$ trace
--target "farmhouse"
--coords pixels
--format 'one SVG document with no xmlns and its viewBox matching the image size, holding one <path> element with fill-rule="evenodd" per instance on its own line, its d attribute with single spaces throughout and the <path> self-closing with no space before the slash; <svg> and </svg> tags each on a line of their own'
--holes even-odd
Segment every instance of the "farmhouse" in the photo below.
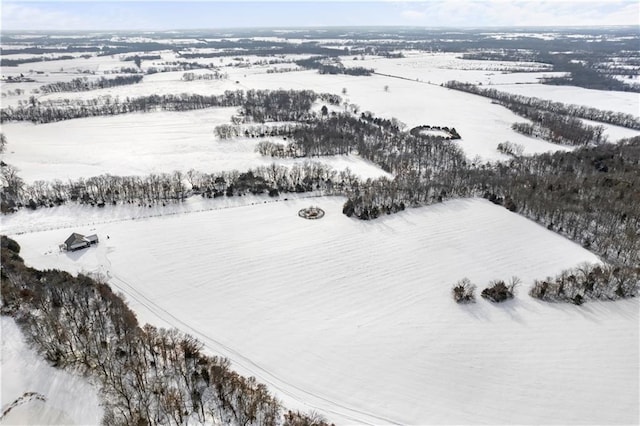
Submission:
<svg viewBox="0 0 640 426">
<path fill-rule="evenodd" d="M 64 241 L 63 248 L 68 251 L 73 251 L 81 249 L 86 248 L 93 244 L 97 244 L 99 242 L 97 234 L 86 236 L 77 233 L 73 233 Z"/>
</svg>

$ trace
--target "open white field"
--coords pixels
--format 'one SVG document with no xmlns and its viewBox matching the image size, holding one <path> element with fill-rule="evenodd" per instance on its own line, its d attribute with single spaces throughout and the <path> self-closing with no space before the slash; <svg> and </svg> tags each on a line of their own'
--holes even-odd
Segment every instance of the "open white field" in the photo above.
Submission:
<svg viewBox="0 0 640 426">
<path fill-rule="evenodd" d="M 339 424 L 472 424 L 625 424 L 638 422 L 638 300 L 609 303 L 590 302 L 582 306 L 537 302 L 526 294 L 533 279 L 549 276 L 583 261 L 597 262 L 595 255 L 522 217 L 481 199 L 461 200 L 410 210 L 367 223 L 342 216 L 343 197 L 299 200 L 206 212 L 94 225 L 101 240 L 98 246 L 72 254 L 60 253 L 57 247 L 72 230 L 62 229 L 17 235 L 26 264 L 39 268 L 61 268 L 71 272 L 90 271 L 106 273 L 113 287 L 124 293 L 142 321 L 178 327 L 202 340 L 210 351 L 228 356 L 240 372 L 257 376 L 292 407 L 314 408 Z M 514 300 L 497 306 L 481 299 L 475 305 L 459 306 L 450 297 L 452 283 L 466 275 L 482 289 L 489 280 L 517 275 L 525 281 Z M 298 218 L 297 211 L 311 203 L 327 210 L 324 218 L 313 222 Z M 78 223 L 83 223 L 82 212 L 77 212 Z"/>
<path fill-rule="evenodd" d="M 515 85 L 502 85 L 495 88 L 501 91 L 525 96 L 536 97 L 543 99 L 570 104 L 576 104 L 608 111 L 620 112 L 640 117 L 640 97 L 639 93 L 629 92 L 595 90 L 572 86 L 558 86 L 541 84 L 521 85 L 513 84 Z"/>
<path fill-rule="evenodd" d="M 242 138 L 230 140 L 219 140 L 214 134 L 214 126 L 229 123 L 236 108 L 211 108 L 202 110 L 183 112 L 136 113 L 105 117 L 93 117 L 38 125 L 23 122 L 3 124 L 3 130 L 8 140 L 7 153 L 3 155 L 4 161 L 18 168 L 20 175 L 25 181 L 86 178 L 107 173 L 120 176 L 141 175 L 179 170 L 184 172 L 193 169 L 204 172 L 217 172 L 231 170 L 245 171 L 253 167 L 264 166 L 274 163 L 286 165 L 312 160 L 327 164 L 339 171 L 349 169 L 363 179 L 389 175 L 373 164 L 357 156 L 335 156 L 310 159 L 277 159 L 262 156 L 254 150 L 260 139 Z M 276 142 L 280 138 L 268 138 Z"/>
<path fill-rule="evenodd" d="M 537 83 L 540 78 L 563 74 L 565 73 L 550 72 L 544 64 L 527 62 L 468 60 L 460 59 L 461 53 L 431 53 L 411 51 L 403 51 L 404 58 L 389 58 L 368 56 L 354 60 L 354 57 L 343 57 L 342 60 L 345 66 L 354 67 L 359 66 L 373 69 L 379 73 L 395 75 L 414 80 L 436 84 L 441 84 L 451 80 L 455 80 L 478 84 L 496 84 Z M 513 69 L 527 69 L 531 72 L 512 72 Z"/>
<path fill-rule="evenodd" d="M 45 400 L 27 396 L 16 403 L 9 413 L 0 420 L 0 425 L 16 425 L 20 424 L 43 425 L 83 425 L 100 424 L 103 414 L 96 388 L 82 378 L 52 367 L 38 354 L 28 347 L 21 332 L 13 319 L 2 315 L 0 321 L 2 348 L 0 363 L 1 382 L 0 403 L 3 412 L 27 392 L 34 392 L 42 396 Z"/>
</svg>

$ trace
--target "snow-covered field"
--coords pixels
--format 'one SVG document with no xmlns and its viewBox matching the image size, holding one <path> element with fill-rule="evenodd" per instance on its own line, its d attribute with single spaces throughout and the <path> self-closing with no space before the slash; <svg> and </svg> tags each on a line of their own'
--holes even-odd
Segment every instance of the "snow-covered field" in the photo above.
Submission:
<svg viewBox="0 0 640 426">
<path fill-rule="evenodd" d="M 599 262 L 594 254 L 537 224 L 481 199 L 456 200 L 363 222 L 341 214 L 344 197 L 316 197 L 312 194 L 284 194 L 276 198 L 252 196 L 208 200 L 198 197 L 164 207 L 66 205 L 0 216 L 0 232 L 18 240 L 27 265 L 105 275 L 115 290 L 122 292 L 142 322 L 178 328 L 201 340 L 209 352 L 229 357 L 239 373 L 256 376 L 290 408 L 318 411 L 337 424 L 637 424 L 639 417 L 639 301 L 591 302 L 581 306 L 544 303 L 527 296 L 532 280 L 547 277 L 585 261 Z M 272 67 L 296 68 L 292 63 L 236 67 L 271 58 L 256 56 L 193 59 L 200 63 L 217 65 L 229 79 L 182 81 L 183 71 L 146 75 L 141 83 L 85 92 L 38 95 L 39 101 L 191 93 L 220 94 L 227 90 L 292 89 L 341 94 L 348 105 L 329 108 L 347 109 L 350 103 L 383 118 L 397 118 L 409 128 L 420 125 L 455 127 L 462 137 L 458 142 L 469 159 L 504 160 L 495 147 L 506 140 L 524 146 L 526 154 L 569 149 L 515 133 L 510 124 L 525 120 L 482 97 L 443 88 L 438 84 L 455 79 L 523 95 L 639 115 L 638 94 L 537 84 L 540 78 L 553 75 L 541 64 L 463 60 L 453 53 L 404 52 L 406 58 L 342 57 L 344 65 L 374 68 L 381 76 L 320 75 L 315 71 L 267 73 Z M 211 108 L 197 111 L 140 113 L 79 119 L 47 124 L 6 123 L 1 127 L 9 142 L 1 160 L 16 167 L 24 181 L 86 178 L 102 174 L 141 175 L 193 169 L 204 172 L 241 170 L 274 163 L 289 165 L 305 159 L 271 159 L 254 152 L 258 139 L 219 140 L 213 127 L 230 122 L 236 108 Z M 13 320 L 2 317 L 2 410 L 26 391 L 42 393 L 48 401 L 34 399 L 14 409 L 0 424 L 97 424 L 102 413 L 95 390 L 84 380 L 53 369 L 27 348 Z M 2 85 L 2 108 L 26 101 L 40 85 L 85 76 L 95 79 L 135 64 L 117 55 L 25 64 L 2 70 L 7 76 L 23 73 L 37 82 Z M 465 276 L 478 285 L 478 294 L 493 279 L 508 279 L 515 274 L 524 280 L 514 300 L 496 306 L 478 297 L 478 304 L 463 306 L 455 304 L 450 293 L 454 283 Z M 364 179 L 388 174 L 356 155 L 315 158 L 339 171 L 348 169 Z M 67 254 L 57 248 L 72 232 L 97 233 L 102 241 L 89 249 Z M 326 210 L 324 219 L 311 221 L 298 218 L 297 211 L 312 204 Z M 605 133 L 611 141 L 640 134 L 636 131 L 607 125 Z M 178 59 L 173 51 L 162 51 L 162 60 L 144 60 L 142 70 Z M 288 55 L 277 59 L 299 59 L 310 55 Z"/>
<path fill-rule="evenodd" d="M 121 97 L 173 93 L 221 94 L 226 90 L 277 89 L 313 90 L 317 92 L 341 93 L 343 88 L 347 89 L 345 100 L 359 106 L 361 111 L 370 111 L 380 117 L 389 118 L 394 117 L 407 124 L 409 128 L 419 125 L 433 125 L 455 127 L 462 137 L 460 145 L 470 159 L 479 156 L 486 160 L 507 159 L 504 155 L 496 151 L 496 146 L 502 142 L 509 141 L 523 145 L 526 153 L 545 152 L 566 149 L 550 143 L 518 134 L 511 129 L 511 124 L 522 119 L 503 107 L 494 104 L 488 99 L 424 83 L 382 76 L 356 77 L 341 75 L 321 75 L 314 71 L 299 71 L 288 73 L 247 73 L 241 69 L 228 69 L 229 80 L 184 82 L 180 81 L 182 73 L 173 73 L 174 78 L 89 92 L 52 94 L 42 99 L 89 98 L 107 94 Z M 101 117 L 106 126 L 117 117 Z M 21 138 L 29 134 L 21 130 L 16 137 Z M 85 133 L 85 138 L 92 139 L 94 132 Z M 60 127 L 75 126 L 65 121 Z"/>
<path fill-rule="evenodd" d="M 93 225 L 101 240 L 98 246 L 72 254 L 58 252 L 58 246 L 71 232 L 70 228 L 16 235 L 26 262 L 33 267 L 104 273 L 116 290 L 123 292 L 142 321 L 175 326 L 202 340 L 208 350 L 228 356 L 240 372 L 255 375 L 290 406 L 317 410 L 339 424 L 473 424 L 629 424 L 638 420 L 638 301 L 591 302 L 582 306 L 542 303 L 526 295 L 532 282 L 584 261 L 599 261 L 592 253 L 528 220 L 481 199 L 458 200 L 407 211 L 370 222 L 355 221 L 341 214 L 343 198 L 324 197 L 154 218 Z M 468 276 L 481 290 L 490 279 L 507 279 L 515 274 L 524 280 L 515 300 L 497 306 L 481 299 L 475 305 L 458 306 L 449 295 L 454 281 Z M 298 218 L 297 210 L 312 203 L 326 210 L 325 218 L 313 222 Z M 57 214 L 83 221 L 82 211 L 59 210 Z"/>
<path fill-rule="evenodd" d="M 3 131 L 9 141 L 4 161 L 18 168 L 20 175 L 25 181 L 86 178 L 107 173 L 120 176 L 141 175 L 179 170 L 185 172 L 191 169 L 209 173 L 234 170 L 245 171 L 250 168 L 272 164 L 290 165 L 304 162 L 310 159 L 277 159 L 262 156 L 254 150 L 260 139 L 244 138 L 221 140 L 214 135 L 215 126 L 229 123 L 236 108 L 211 108 L 202 110 L 177 112 L 134 113 L 108 117 L 93 117 L 38 125 L 23 122 L 3 124 Z M 363 179 L 389 175 L 376 166 L 357 156 L 333 156 L 312 159 L 329 165 L 337 171 L 349 169 Z M 283 141 L 279 138 L 267 138 L 273 141 Z"/>
<path fill-rule="evenodd" d="M 38 354 L 28 347 L 21 332 L 12 318 L 3 315 L 0 319 L 2 339 L 2 347 L 0 363 L 0 380 L 1 384 L 0 403 L 2 412 L 12 407 L 5 417 L 0 411 L 0 425 L 99 425 L 103 414 L 96 388 L 82 378 L 52 367 Z M 25 393 L 36 393 L 39 397 L 35 395 L 25 395 Z M 14 402 L 24 396 L 24 398 L 14 404 Z"/>
<path fill-rule="evenodd" d="M 632 92 L 609 91 L 588 89 L 572 86 L 559 86 L 540 84 L 520 85 L 514 84 L 512 85 L 502 85 L 496 88 L 501 91 L 525 96 L 536 97 L 543 99 L 570 104 L 574 104 L 597 108 L 601 110 L 619 112 L 635 116 L 640 118 L 640 94 Z"/>
<path fill-rule="evenodd" d="M 460 59 L 460 53 L 430 53 L 410 51 L 403 51 L 404 58 L 388 58 L 367 56 L 363 59 L 356 60 L 352 57 L 341 58 L 345 66 L 354 67 L 359 66 L 367 68 L 372 68 L 379 73 L 401 76 L 408 79 L 437 84 L 441 84 L 451 80 L 455 80 L 478 84 L 496 84 L 537 83 L 541 77 L 564 75 L 564 73 L 551 72 L 541 63 L 473 60 Z M 515 69 L 519 70 L 526 69 L 530 72 L 511 72 Z"/>
<path fill-rule="evenodd" d="M 535 84 L 546 73 L 536 72 L 503 73 L 492 68 L 509 68 L 534 65 L 526 63 L 463 60 L 450 53 L 408 53 L 406 58 L 395 59 L 368 57 L 364 59 L 343 58 L 345 65 L 372 67 L 378 72 L 402 78 L 384 76 L 358 77 L 339 75 L 321 75 L 314 71 L 301 71 L 269 74 L 265 71 L 273 66 L 255 66 L 244 68 L 230 66 L 229 57 L 219 64 L 229 77 L 223 80 L 199 80 L 188 82 L 182 80 L 183 71 L 147 75 L 140 84 L 76 93 L 56 93 L 40 96 L 40 101 L 62 99 L 88 99 L 107 95 L 121 98 L 160 94 L 196 93 L 201 94 L 220 94 L 227 90 L 247 89 L 308 89 L 339 94 L 346 88 L 345 101 L 359 106 L 360 111 L 370 111 L 378 116 L 388 118 L 394 117 L 411 127 L 419 125 L 434 125 L 454 127 L 463 136 L 459 143 L 469 159 L 502 160 L 509 158 L 496 150 L 497 144 L 508 141 L 524 146 L 526 154 L 570 149 L 519 134 L 511 129 L 511 123 L 526 121 L 503 107 L 491 103 L 489 99 L 443 88 L 438 84 L 454 79 L 494 86 L 499 90 L 638 115 L 639 110 L 637 93 L 597 91 L 572 87 Z M 163 122 L 166 116 L 158 115 L 142 119 L 113 117 L 75 120 L 57 125 L 46 125 L 41 132 L 49 133 L 48 143 L 52 146 L 69 143 L 55 128 L 71 129 L 71 141 L 81 139 L 83 147 L 86 140 L 98 139 L 98 144 L 107 137 L 115 139 L 114 147 L 133 137 L 136 141 L 136 148 L 149 153 L 150 157 L 141 157 L 140 164 L 124 164 L 135 173 L 150 169 L 149 163 L 162 167 L 163 159 L 181 165 L 182 159 L 190 163 L 194 158 L 169 158 L 159 145 L 154 145 L 155 138 L 166 139 L 153 133 L 156 126 L 150 122 Z M 208 129 L 202 129 L 198 114 L 182 114 L 178 127 L 188 128 L 183 146 L 190 146 L 189 136 L 199 132 L 206 133 Z M 84 69 L 87 65 L 99 72 L 115 64 L 102 58 L 67 60 L 68 69 Z M 38 131 L 21 128 L 8 141 L 18 138 L 16 145 L 25 146 L 30 143 L 21 139 L 43 140 Z M 611 141 L 638 135 L 637 131 L 606 125 L 606 134 Z M 147 134 L 141 125 L 132 125 L 139 133 L 116 134 L 122 123 L 135 119 L 149 127 L 151 134 Z M 90 162 L 96 166 L 110 161 L 110 152 L 98 156 L 99 150 Z M 52 69 L 50 63 L 34 64 L 48 72 Z M 86 164 L 80 164 L 72 169 L 84 173 Z M 16 97 L 8 97 L 4 100 L 11 105 L 17 102 Z M 76 151 L 79 155 L 85 153 L 81 145 Z M 9 137 L 13 125 L 9 124 L 6 132 Z M 110 165 L 103 169 L 109 172 L 115 168 Z M 208 152 L 197 157 L 209 159 Z M 486 66 L 490 70 L 477 70 L 481 65 Z M 118 62 L 124 66 L 130 66 L 131 62 Z M 169 118 L 169 126 L 175 121 Z M 46 147 L 42 152 L 48 154 Z"/>
</svg>

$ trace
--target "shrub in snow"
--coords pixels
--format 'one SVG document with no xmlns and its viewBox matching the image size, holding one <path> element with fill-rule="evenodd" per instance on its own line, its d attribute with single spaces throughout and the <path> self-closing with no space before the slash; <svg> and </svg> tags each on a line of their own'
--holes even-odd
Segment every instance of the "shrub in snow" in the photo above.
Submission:
<svg viewBox="0 0 640 426">
<path fill-rule="evenodd" d="M 524 146 L 516 143 L 512 143 L 508 141 L 497 144 L 497 150 L 502 153 L 507 155 L 516 156 L 521 156 L 524 152 Z"/>
<path fill-rule="evenodd" d="M 497 303 L 503 302 L 514 297 L 515 287 L 521 282 L 517 277 L 513 277 L 508 285 L 502 280 L 495 280 L 490 282 L 490 286 L 484 289 L 481 294 L 482 297 Z"/>
<path fill-rule="evenodd" d="M 468 278 L 464 278 L 455 284 L 452 290 L 452 294 L 454 299 L 457 303 L 475 303 L 475 296 L 474 294 L 476 286 L 472 284 Z"/>
<path fill-rule="evenodd" d="M 294 412 L 289 410 L 284 416 L 284 421 L 283 426 L 330 426 L 330 425 L 326 420 L 323 416 L 313 411 L 307 414 L 298 411 Z M 331 426 L 334 426 L 332 422 Z"/>
</svg>

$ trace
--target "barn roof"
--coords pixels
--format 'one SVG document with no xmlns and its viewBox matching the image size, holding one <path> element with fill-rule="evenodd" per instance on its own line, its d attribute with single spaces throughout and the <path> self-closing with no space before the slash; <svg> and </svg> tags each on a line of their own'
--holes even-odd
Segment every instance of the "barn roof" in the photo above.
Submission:
<svg viewBox="0 0 640 426">
<path fill-rule="evenodd" d="M 65 240 L 65 245 L 70 246 L 75 243 L 79 243 L 85 241 L 83 234 L 73 233 Z"/>
</svg>

